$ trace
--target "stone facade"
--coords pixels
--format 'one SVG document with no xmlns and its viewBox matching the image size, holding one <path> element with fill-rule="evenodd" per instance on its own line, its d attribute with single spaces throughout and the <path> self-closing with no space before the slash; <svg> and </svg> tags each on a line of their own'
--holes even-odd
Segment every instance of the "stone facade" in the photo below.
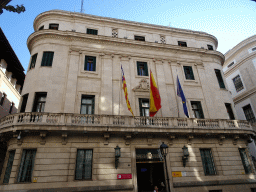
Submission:
<svg viewBox="0 0 256 192">
<path fill-rule="evenodd" d="M 0 129 L 1 138 L 7 147 L 7 152 L 1 178 L 1 191 L 92 191 L 126 191 L 133 192 L 152 191 L 156 184 L 160 189 L 162 181 L 164 186 L 169 182 L 171 191 L 197 191 L 201 192 L 213 190 L 232 191 L 249 191 L 256 186 L 255 173 L 247 146 L 254 134 L 250 124 L 246 121 L 230 120 L 225 106 L 228 102 L 233 109 L 232 99 L 228 90 L 220 86 L 215 70 L 221 71 L 225 56 L 216 51 L 218 39 L 206 33 L 95 16 L 56 10 L 39 14 L 34 21 L 35 32 L 28 38 L 27 44 L 31 54 L 31 59 L 26 78 L 26 82 L 22 91 L 23 99 L 27 97 L 27 101 L 19 106 L 25 112 L 7 116 L 1 120 Z M 158 86 L 162 102 L 162 107 L 155 117 L 143 116 L 140 99 L 149 99 L 149 70 L 151 70 Z M 77 179 L 81 150 L 92 151 L 90 168 L 84 174 L 91 172 L 88 178 L 83 180 Z M 176 96 L 176 82 L 178 75 L 186 97 L 190 118 L 185 118 L 180 98 Z M 122 88 L 121 77 L 121 63 L 124 70 L 129 98 L 135 117 L 128 111 Z M 24 174 L 27 150 L 35 150 L 29 155 L 34 156 L 30 169 L 32 174 Z M 169 147 L 165 162 L 158 149 L 163 141 Z M 82 108 L 85 96 L 90 99 L 92 108 L 90 112 Z M 95 64 L 93 70 L 85 68 L 89 56 Z M 121 155 L 118 162 L 115 157 L 115 147 L 120 146 Z M 183 163 L 184 156 L 183 151 L 184 146 L 188 148 L 189 158 Z M 192 103 L 200 103 L 200 112 L 194 107 Z M 140 71 L 138 62 L 143 62 L 143 75 Z M 139 41 L 133 36 L 138 36 L 146 41 Z M 23 174 L 29 176 L 28 180 L 21 178 Z M 148 180 L 143 178 L 143 174 L 150 175 Z M 13 158 L 12 167 L 8 161 Z M 184 41 L 188 47 L 179 46 L 178 44 L 184 45 Z M 210 46 L 213 50 L 204 49 Z M 242 161 L 241 150 L 244 156 Z M 157 177 L 152 173 L 158 173 Z"/>
</svg>

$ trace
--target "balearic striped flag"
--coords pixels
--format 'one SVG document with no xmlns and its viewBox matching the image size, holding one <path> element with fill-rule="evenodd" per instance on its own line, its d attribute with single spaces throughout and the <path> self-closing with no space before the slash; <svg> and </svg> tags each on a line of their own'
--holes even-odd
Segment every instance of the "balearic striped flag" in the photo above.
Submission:
<svg viewBox="0 0 256 192">
<path fill-rule="evenodd" d="M 124 73 L 122 66 L 121 64 L 122 79 L 122 83 L 125 97 L 128 109 L 132 114 L 134 117 L 133 111 L 132 111 L 128 97 L 127 87 L 125 78 Z"/>
</svg>

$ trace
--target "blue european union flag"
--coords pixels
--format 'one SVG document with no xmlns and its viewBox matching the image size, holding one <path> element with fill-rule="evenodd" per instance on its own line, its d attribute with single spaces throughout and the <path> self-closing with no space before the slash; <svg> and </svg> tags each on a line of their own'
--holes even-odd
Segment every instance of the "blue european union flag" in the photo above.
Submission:
<svg viewBox="0 0 256 192">
<path fill-rule="evenodd" d="M 186 103 L 186 99 L 181 86 L 179 80 L 178 75 L 177 78 L 177 94 L 180 98 L 181 96 L 183 107 L 184 113 L 189 119 L 188 111 Z"/>
</svg>

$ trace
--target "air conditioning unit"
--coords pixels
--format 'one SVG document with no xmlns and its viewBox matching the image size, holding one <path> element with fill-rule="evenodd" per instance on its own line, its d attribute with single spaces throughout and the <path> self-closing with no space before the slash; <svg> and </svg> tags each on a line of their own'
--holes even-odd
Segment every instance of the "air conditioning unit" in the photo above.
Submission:
<svg viewBox="0 0 256 192">
<path fill-rule="evenodd" d="M 127 37 L 124 37 L 124 39 L 127 39 Z"/>
<path fill-rule="evenodd" d="M 158 41 L 155 41 L 155 43 L 158 43 Z"/>
<path fill-rule="evenodd" d="M 72 29 L 72 32 L 76 32 L 76 30 Z"/>
</svg>

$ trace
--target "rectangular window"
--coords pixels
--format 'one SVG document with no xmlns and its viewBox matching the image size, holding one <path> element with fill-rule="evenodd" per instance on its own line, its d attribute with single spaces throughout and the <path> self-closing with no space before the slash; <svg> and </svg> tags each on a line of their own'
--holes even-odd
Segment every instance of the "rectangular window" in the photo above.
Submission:
<svg viewBox="0 0 256 192">
<path fill-rule="evenodd" d="M 37 56 L 38 54 L 37 53 L 33 55 L 31 59 L 30 68 L 31 69 L 35 67 Z"/>
<path fill-rule="evenodd" d="M 149 115 L 149 99 L 141 98 L 139 100 L 140 112 L 140 116 L 144 116 L 148 117 Z"/>
<path fill-rule="evenodd" d="M 92 160 L 93 150 L 89 149 L 85 150 L 86 149 L 78 149 L 77 152 L 76 168 L 75 173 L 75 179 L 78 180 L 82 180 L 91 179 L 92 177 Z"/>
<path fill-rule="evenodd" d="M 231 62 L 227 67 L 229 68 L 234 65 L 234 62 Z"/>
<path fill-rule="evenodd" d="M 243 107 L 242 107 L 247 121 L 252 122 L 252 123 L 256 121 L 255 118 L 253 111 L 250 104 L 247 105 Z"/>
<path fill-rule="evenodd" d="M 43 56 L 41 64 L 41 66 L 52 66 L 53 59 L 54 53 L 55 52 L 43 52 Z"/>
<path fill-rule="evenodd" d="M 24 95 L 23 95 L 22 99 L 23 97 L 22 102 L 22 103 L 20 111 L 20 113 L 25 112 L 25 110 L 28 98 L 28 94 Z"/>
<path fill-rule="evenodd" d="M 201 102 L 199 101 L 191 101 L 191 104 L 192 110 L 194 114 L 195 118 L 204 118 L 203 110 L 202 109 Z"/>
<path fill-rule="evenodd" d="M 7 96 L 5 93 L 3 93 L 0 101 L 0 104 L 2 107 Z"/>
<path fill-rule="evenodd" d="M 193 72 L 192 66 L 183 66 L 186 79 L 191 80 L 195 80 Z"/>
<path fill-rule="evenodd" d="M 243 88 L 244 90 L 243 84 L 239 75 L 237 75 L 234 79 L 233 77 L 233 81 L 236 91 L 238 92 L 242 90 Z"/>
<path fill-rule="evenodd" d="M 47 93 L 43 92 L 39 92 L 35 94 L 35 98 L 34 102 L 33 111 L 31 112 L 44 112 L 45 105 L 46 101 Z"/>
<path fill-rule="evenodd" d="M 213 46 L 211 45 L 207 45 L 208 49 L 209 50 L 213 50 Z"/>
<path fill-rule="evenodd" d="M 44 25 L 40 27 L 39 30 L 43 30 L 44 29 Z"/>
<path fill-rule="evenodd" d="M 225 88 L 225 85 L 222 77 L 221 72 L 219 69 L 215 69 L 216 76 L 219 84 L 220 88 Z"/>
<path fill-rule="evenodd" d="M 12 102 L 9 110 L 9 114 L 11 114 L 13 109 L 13 106 L 16 105 Z"/>
<path fill-rule="evenodd" d="M 93 95 L 82 95 L 81 102 L 81 109 L 80 114 L 94 114 L 95 97 L 94 95 Z"/>
<path fill-rule="evenodd" d="M 148 76 L 148 71 L 147 62 L 137 62 L 137 72 L 138 76 Z"/>
<path fill-rule="evenodd" d="M 186 42 L 178 41 L 178 45 L 183 47 L 187 47 L 187 43 Z"/>
<path fill-rule="evenodd" d="M 36 150 L 28 149 L 24 150 L 23 151 L 21 161 L 18 177 L 18 182 L 31 182 L 32 175 L 34 164 L 35 157 L 36 153 Z"/>
<path fill-rule="evenodd" d="M 143 36 L 134 36 L 134 40 L 141 41 L 145 41 L 145 37 Z"/>
<path fill-rule="evenodd" d="M 89 71 L 96 71 L 96 57 L 90 56 L 85 56 L 85 59 L 84 70 Z"/>
<path fill-rule="evenodd" d="M 211 151 L 211 149 L 200 149 L 200 152 L 202 160 L 204 171 L 205 175 L 216 175 L 216 172 L 213 159 Z"/>
<path fill-rule="evenodd" d="M 233 120 L 235 119 L 232 108 L 231 103 L 225 103 L 225 104 L 227 111 L 228 114 L 230 119 Z"/>
<path fill-rule="evenodd" d="M 252 172 L 251 169 L 250 163 L 247 156 L 246 151 L 246 149 L 244 148 L 239 148 L 239 152 L 241 157 L 242 163 L 246 174 L 248 174 Z"/>
<path fill-rule="evenodd" d="M 14 159 L 15 151 L 16 150 L 11 150 L 13 151 L 9 151 L 9 157 L 7 165 L 5 172 L 3 183 L 6 184 L 10 183 L 9 182 L 11 172 Z"/>
<path fill-rule="evenodd" d="M 98 30 L 92 29 L 87 28 L 87 34 L 98 35 Z"/>
<path fill-rule="evenodd" d="M 58 30 L 59 26 L 59 24 L 49 24 L 49 29 Z"/>
</svg>

